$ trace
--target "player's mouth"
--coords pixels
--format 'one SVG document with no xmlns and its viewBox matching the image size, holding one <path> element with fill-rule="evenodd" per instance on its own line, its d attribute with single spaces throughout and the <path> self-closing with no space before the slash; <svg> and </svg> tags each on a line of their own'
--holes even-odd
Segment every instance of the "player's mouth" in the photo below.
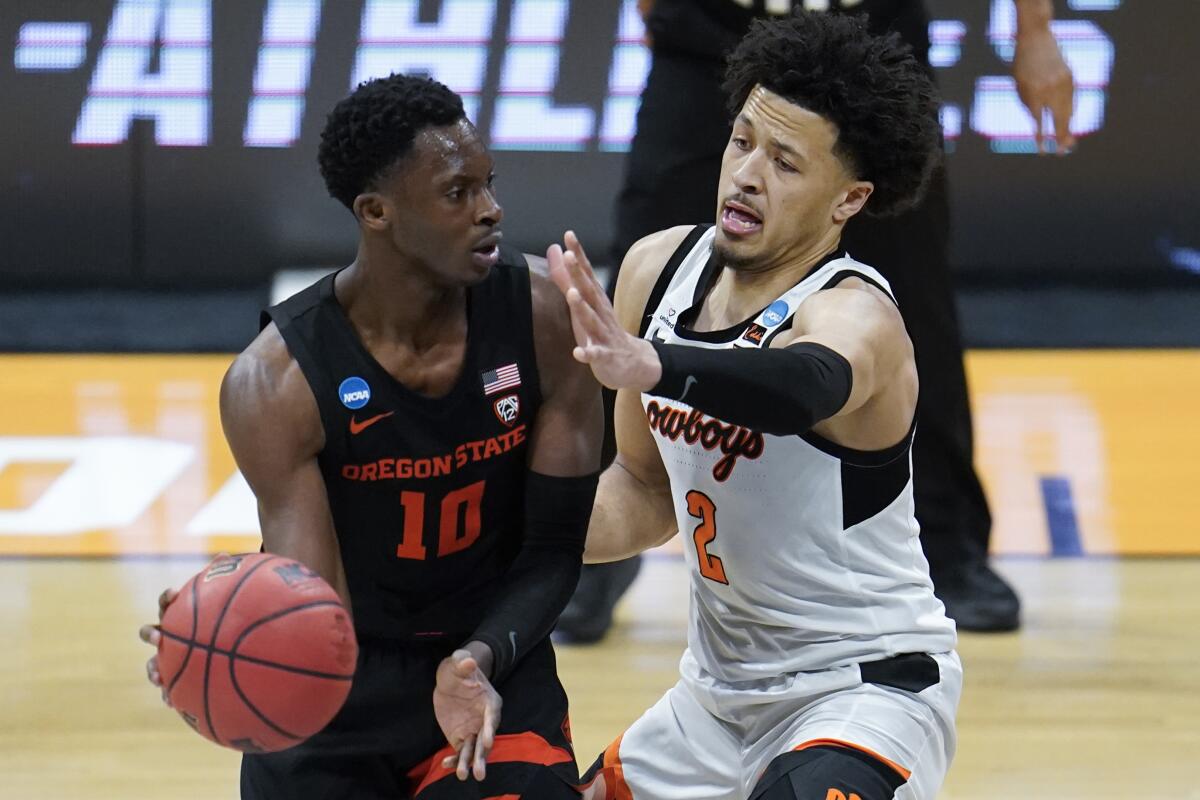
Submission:
<svg viewBox="0 0 1200 800">
<path fill-rule="evenodd" d="M 502 236 L 501 232 L 496 232 L 480 240 L 472 250 L 472 261 L 478 267 L 485 270 L 495 266 L 499 258 L 499 246 Z"/>
<path fill-rule="evenodd" d="M 761 215 L 746 205 L 733 201 L 726 201 L 723 207 L 721 217 L 721 230 L 728 235 L 736 237 L 743 237 L 756 233 L 761 230 L 763 223 Z"/>
</svg>

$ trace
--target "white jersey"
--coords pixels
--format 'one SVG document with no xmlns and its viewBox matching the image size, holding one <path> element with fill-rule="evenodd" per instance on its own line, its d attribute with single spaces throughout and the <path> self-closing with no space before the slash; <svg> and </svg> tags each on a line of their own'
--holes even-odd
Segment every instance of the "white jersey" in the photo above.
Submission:
<svg viewBox="0 0 1200 800">
<path fill-rule="evenodd" d="M 676 516 L 691 574 L 691 604 L 688 640 L 690 656 L 702 672 L 724 682 L 748 681 L 874 660 L 902 653 L 946 653 L 956 646 L 955 628 L 933 590 L 915 519 L 911 472 L 910 438 L 885 451 L 863 452 L 843 447 L 814 434 L 783 436 L 763 434 L 707 416 L 683 402 L 643 394 L 642 401 L 671 484 Z M 794 312 L 807 297 L 848 277 L 862 278 L 892 295 L 886 281 L 877 271 L 846 256 L 829 258 L 752 320 L 724 331 L 700 333 L 686 330 L 718 268 L 711 256 L 714 228 L 695 228 L 669 262 L 650 297 L 642 333 L 648 339 L 703 348 L 763 347 L 791 324 Z"/>
</svg>

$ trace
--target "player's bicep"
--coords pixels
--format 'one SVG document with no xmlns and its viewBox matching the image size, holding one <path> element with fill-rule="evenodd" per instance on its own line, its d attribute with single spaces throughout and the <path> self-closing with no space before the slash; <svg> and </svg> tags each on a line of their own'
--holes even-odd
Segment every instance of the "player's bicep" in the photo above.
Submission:
<svg viewBox="0 0 1200 800">
<path fill-rule="evenodd" d="M 786 347 L 806 342 L 823 345 L 844 358 L 851 368 L 851 389 L 849 397 L 834 417 L 845 416 L 859 410 L 884 387 L 906 357 L 911 361 L 912 351 L 903 322 L 895 307 L 884 300 L 860 289 L 833 289 L 813 295 L 798 309 L 794 328 L 772 343 L 772 347 Z"/>
<path fill-rule="evenodd" d="M 265 551 L 297 559 L 319 573 L 348 602 L 346 584 L 326 489 L 316 456 L 324 441 L 317 410 L 306 385 L 296 386 L 296 374 L 271 381 L 270 368 L 252 359 L 238 360 L 225 378 L 221 391 L 221 418 L 227 441 L 240 471 L 255 495 Z"/>
<path fill-rule="evenodd" d="M 566 302 L 553 284 L 543 276 L 533 272 L 531 280 L 535 348 L 543 398 L 530 432 L 528 464 L 530 470 L 543 475 L 558 477 L 574 477 L 593 474 L 599 469 L 604 420 L 600 387 L 588 366 L 575 360 L 572 354 L 574 340 Z"/>
</svg>

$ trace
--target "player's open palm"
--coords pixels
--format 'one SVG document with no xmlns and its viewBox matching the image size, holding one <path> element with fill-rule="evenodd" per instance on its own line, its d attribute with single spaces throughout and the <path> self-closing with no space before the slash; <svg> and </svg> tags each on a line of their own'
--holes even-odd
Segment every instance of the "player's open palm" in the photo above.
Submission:
<svg viewBox="0 0 1200 800">
<path fill-rule="evenodd" d="M 565 249 L 553 244 L 546 253 L 551 278 L 567 299 L 576 342 L 574 358 L 590 366 L 598 381 L 613 389 L 634 389 L 645 392 L 657 384 L 661 376 L 661 365 L 657 354 L 650 343 L 630 334 L 621 326 L 611 302 L 596 277 L 582 246 L 573 232 L 568 231 L 564 236 Z"/>
<path fill-rule="evenodd" d="M 463 781 L 472 773 L 477 780 L 483 780 L 486 774 L 486 759 L 494 743 L 495 733 L 500 721 L 502 700 L 468 651 L 458 650 L 441 662 L 437 671 L 433 702 L 435 717 L 448 742 L 457 754 L 444 759 L 443 766 L 454 767 L 458 778 Z"/>
</svg>

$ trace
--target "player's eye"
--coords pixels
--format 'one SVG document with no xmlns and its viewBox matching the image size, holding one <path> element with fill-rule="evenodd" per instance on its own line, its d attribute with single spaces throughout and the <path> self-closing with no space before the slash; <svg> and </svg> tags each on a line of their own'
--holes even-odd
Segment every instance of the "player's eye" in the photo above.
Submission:
<svg viewBox="0 0 1200 800">
<path fill-rule="evenodd" d="M 787 162 L 782 159 L 777 158 L 776 162 L 782 171 L 790 173 L 796 173 L 798 170 L 793 166 Z"/>
<path fill-rule="evenodd" d="M 735 146 L 740 150 L 747 150 L 749 147 L 749 141 L 742 137 L 735 136 L 732 140 Z"/>
</svg>

